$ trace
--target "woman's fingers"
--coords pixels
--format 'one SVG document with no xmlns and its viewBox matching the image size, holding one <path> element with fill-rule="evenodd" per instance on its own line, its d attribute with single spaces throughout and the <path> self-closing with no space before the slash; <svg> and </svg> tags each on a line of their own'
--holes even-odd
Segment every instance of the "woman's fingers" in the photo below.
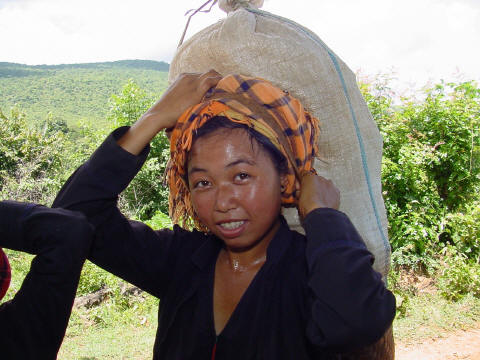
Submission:
<svg viewBox="0 0 480 360">
<path fill-rule="evenodd" d="M 161 130 L 173 128 L 176 124 L 178 119 L 186 109 L 201 102 L 206 92 L 220 81 L 221 75 L 213 69 L 204 73 L 185 73 L 180 75 L 168 88 L 157 102 L 146 112 L 141 117 L 117 143 L 132 154 L 138 155 L 144 148 L 157 134 Z"/>
<path fill-rule="evenodd" d="M 185 108 L 200 102 L 208 90 L 216 86 L 223 77 L 216 70 L 212 69 L 203 73 L 191 73 L 181 74 L 167 91 L 171 91 L 177 95 L 182 95 L 179 99 L 182 103 L 188 104 Z"/>
<path fill-rule="evenodd" d="M 158 119 L 158 124 L 163 128 L 169 128 L 174 127 L 178 119 L 186 109 L 201 102 L 206 92 L 212 87 L 216 86 L 222 77 L 216 70 L 211 70 L 204 73 L 182 73 L 177 78 L 169 87 L 158 102 L 150 108 L 144 116 L 156 119 Z"/>
<path fill-rule="evenodd" d="M 222 75 L 220 74 L 216 71 L 212 69 L 207 72 L 201 75 L 202 81 L 200 90 L 202 94 L 202 98 L 204 96 L 207 91 L 216 86 L 221 79 L 222 79 Z"/>
<path fill-rule="evenodd" d="M 325 178 L 308 172 L 302 174 L 302 177 L 300 187 L 300 193 L 298 209 L 301 217 L 303 218 L 311 211 L 315 209 L 327 207 L 328 208 L 338 209 L 340 205 L 340 192 L 331 180 Z"/>
</svg>

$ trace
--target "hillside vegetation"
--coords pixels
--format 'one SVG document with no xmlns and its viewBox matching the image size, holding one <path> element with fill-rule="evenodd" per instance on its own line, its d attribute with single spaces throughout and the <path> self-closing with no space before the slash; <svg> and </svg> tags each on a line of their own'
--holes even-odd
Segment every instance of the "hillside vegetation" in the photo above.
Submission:
<svg viewBox="0 0 480 360">
<path fill-rule="evenodd" d="M 123 61 L 66 65 L 46 65 L 32 66 L 10 63 L 0 63 L 0 109 L 8 113 L 12 107 L 17 107 L 26 114 L 29 123 L 40 123 L 48 119 L 58 122 L 65 122 L 72 126 L 79 120 L 104 125 L 108 109 L 108 102 L 112 94 L 119 93 L 124 85 L 131 79 L 147 92 L 158 95 L 167 85 L 168 64 L 163 62 L 140 60 L 125 60 Z"/>
</svg>

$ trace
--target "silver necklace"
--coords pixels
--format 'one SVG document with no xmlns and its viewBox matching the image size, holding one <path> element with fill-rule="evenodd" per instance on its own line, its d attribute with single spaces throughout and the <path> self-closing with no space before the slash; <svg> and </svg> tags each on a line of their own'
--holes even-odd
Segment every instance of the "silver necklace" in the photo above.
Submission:
<svg viewBox="0 0 480 360">
<path fill-rule="evenodd" d="M 230 257 L 227 257 L 228 261 L 232 266 L 234 272 L 244 272 L 248 270 L 248 269 L 266 261 L 266 255 L 263 255 L 263 256 L 255 260 L 247 265 L 241 265 L 239 261 L 236 259 L 230 261 Z"/>
</svg>

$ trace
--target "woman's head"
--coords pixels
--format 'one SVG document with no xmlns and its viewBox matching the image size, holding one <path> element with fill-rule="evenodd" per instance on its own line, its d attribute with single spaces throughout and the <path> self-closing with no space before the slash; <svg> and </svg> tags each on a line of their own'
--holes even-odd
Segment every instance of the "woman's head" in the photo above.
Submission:
<svg viewBox="0 0 480 360">
<path fill-rule="evenodd" d="M 174 222 L 184 221 L 191 218 L 197 228 L 206 231 L 210 230 L 200 220 L 193 208 L 189 185 L 190 175 L 187 170 L 195 147 L 216 132 L 243 134 L 246 144 L 267 156 L 275 169 L 277 178 L 282 178 L 281 206 L 296 206 L 298 193 L 298 180 L 302 171 L 313 171 L 313 160 L 317 153 L 318 120 L 309 115 L 298 100 L 264 80 L 236 75 L 231 75 L 224 78 L 205 97 L 203 102 L 187 109 L 177 122 L 171 134 L 171 157 L 167 170 L 167 178 L 170 189 L 170 214 Z"/>
<path fill-rule="evenodd" d="M 197 136 L 188 155 L 187 166 L 187 181 L 194 213 L 198 220 L 230 248 L 238 250 L 251 248 L 261 241 L 271 239 L 278 226 L 281 207 L 281 197 L 287 174 L 279 172 L 284 161 L 275 162 L 275 153 L 257 141 L 254 135 L 243 127 L 231 127 L 227 126 L 209 130 Z"/>
</svg>

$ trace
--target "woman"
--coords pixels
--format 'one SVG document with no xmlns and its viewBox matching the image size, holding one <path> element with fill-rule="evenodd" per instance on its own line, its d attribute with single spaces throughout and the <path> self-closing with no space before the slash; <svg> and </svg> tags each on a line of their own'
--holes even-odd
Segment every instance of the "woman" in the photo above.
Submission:
<svg viewBox="0 0 480 360">
<path fill-rule="evenodd" d="M 316 150 L 316 120 L 306 113 L 297 100 L 263 80 L 234 76 L 223 78 L 213 70 L 203 74 L 185 74 L 172 84 L 160 100 L 130 128 L 118 128 L 67 182 L 55 201 L 54 206 L 82 211 L 96 228 L 95 244 L 89 258 L 98 265 L 160 298 L 159 323 L 154 350 L 154 359 L 331 359 L 340 353 L 363 347 L 379 340 L 391 324 L 395 311 L 394 297 L 384 286 L 380 276 L 371 269 L 372 257 L 347 217 L 338 211 L 339 193 L 332 182 L 312 174 L 312 163 Z M 189 231 L 176 225 L 173 230 L 154 231 L 143 224 L 126 220 L 116 208 L 117 198 L 141 167 L 148 153 L 148 144 L 159 131 L 171 129 L 171 159 L 168 167 L 171 213 L 174 221 L 193 224 L 197 230 Z M 282 206 L 298 206 L 306 232 L 306 237 L 290 230 L 280 213 Z"/>
</svg>

